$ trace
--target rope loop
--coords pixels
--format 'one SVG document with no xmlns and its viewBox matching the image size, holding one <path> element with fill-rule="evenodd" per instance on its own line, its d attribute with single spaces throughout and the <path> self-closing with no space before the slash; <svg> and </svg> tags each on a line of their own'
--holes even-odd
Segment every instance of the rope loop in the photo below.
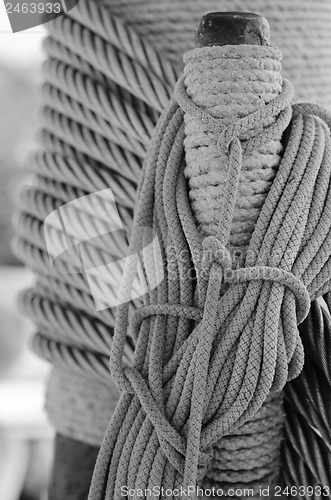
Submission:
<svg viewBox="0 0 331 500">
<path fill-rule="evenodd" d="M 153 426 L 164 454 L 176 470 L 184 477 L 184 485 L 194 484 L 195 478 L 200 476 L 212 459 L 207 429 L 203 428 L 203 417 L 206 411 L 205 393 L 210 359 L 215 340 L 219 333 L 217 325 L 217 316 L 223 300 L 220 296 L 222 282 L 237 284 L 258 281 L 262 286 L 264 282 L 273 282 L 291 290 L 297 303 L 297 323 L 303 322 L 309 311 L 310 303 L 309 293 L 303 283 L 293 274 L 282 269 L 268 266 L 261 266 L 233 269 L 231 255 L 218 238 L 211 236 L 204 239 L 202 243 L 203 253 L 201 264 L 204 273 L 209 270 L 206 299 L 203 309 L 195 308 L 186 308 L 179 304 L 151 304 L 143 306 L 136 310 L 130 324 L 130 333 L 136 341 L 136 351 L 140 352 L 144 339 L 138 337 L 143 320 L 160 315 L 192 319 L 198 323 L 192 333 L 183 345 L 181 350 L 175 353 L 167 365 L 172 365 L 171 374 L 166 367 L 167 376 L 162 378 L 166 382 L 178 370 L 185 356 L 190 356 L 193 369 L 193 390 L 190 403 L 190 424 L 186 435 L 179 433 L 169 418 L 159 406 L 153 395 L 154 380 L 144 376 L 143 371 L 135 367 L 135 359 L 131 367 L 123 367 L 120 375 L 114 368 L 118 364 L 110 362 L 111 374 L 121 390 L 136 396 L 147 417 Z M 198 426 L 200 434 L 189 429 L 194 421 L 194 429 Z M 213 421 L 222 424 L 223 415 Z M 162 357 L 158 361 L 162 367 Z M 287 356 L 291 357 L 287 351 Z"/>
<path fill-rule="evenodd" d="M 201 267 L 207 272 L 211 269 L 212 264 L 215 263 L 225 271 L 232 268 L 232 258 L 229 252 L 226 248 L 224 244 L 221 243 L 219 239 L 213 236 L 208 236 L 202 241 L 203 254 L 201 263 Z"/>
<path fill-rule="evenodd" d="M 219 120 L 194 103 L 187 94 L 185 86 L 185 75 L 182 75 L 177 82 L 174 95 L 177 102 L 183 111 L 196 117 L 200 118 L 204 125 L 214 131 L 219 131 L 219 137 L 217 145 L 228 155 L 230 152 L 230 147 L 233 141 L 239 139 L 243 148 L 243 152 L 247 152 L 251 153 L 255 150 L 262 144 L 272 140 L 279 136 L 279 132 L 285 129 L 290 123 L 292 116 L 292 108 L 291 103 L 294 93 L 294 87 L 290 81 L 283 79 L 282 91 L 271 101 L 267 104 L 262 106 L 252 113 L 226 126 Z M 273 117 L 277 118 L 275 122 L 270 124 L 270 119 Z M 255 125 L 259 124 L 258 129 Z"/>
<path fill-rule="evenodd" d="M 139 371 L 132 367 L 125 367 L 125 374 L 131 384 L 132 391 L 138 398 L 141 405 L 154 428 L 159 440 L 161 448 L 169 461 L 180 474 L 184 474 L 187 463 L 186 459 L 187 439 L 185 435 L 181 435 L 169 421 L 156 402 L 148 385 Z M 197 465 L 199 469 L 204 469 L 210 462 L 212 458 L 211 454 L 203 451 L 199 445 L 197 451 Z"/>
<path fill-rule="evenodd" d="M 281 284 L 284 288 L 288 288 L 293 292 L 297 306 L 297 323 L 300 324 L 307 317 L 310 307 L 310 298 L 308 290 L 301 280 L 292 273 L 278 267 L 264 266 L 256 266 L 254 267 L 246 267 L 238 269 L 228 269 L 224 278 L 226 282 L 233 283 L 247 283 L 251 281 L 267 281 Z"/>
</svg>

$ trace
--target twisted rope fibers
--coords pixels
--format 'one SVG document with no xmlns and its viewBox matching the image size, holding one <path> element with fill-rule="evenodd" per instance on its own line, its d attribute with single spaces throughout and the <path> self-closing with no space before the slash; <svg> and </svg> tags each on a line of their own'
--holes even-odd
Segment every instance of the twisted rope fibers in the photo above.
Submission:
<svg viewBox="0 0 331 500">
<path fill-rule="evenodd" d="M 83 404 L 90 414 L 86 419 L 86 430 L 97 406 L 100 413 L 111 415 L 115 396 L 115 388 L 110 380 L 105 361 L 109 355 L 114 322 L 114 309 L 96 312 L 94 300 L 117 295 L 119 276 L 106 275 L 90 277 L 94 283 L 93 299 L 87 277 L 80 274 L 80 263 L 67 252 L 62 252 L 50 267 L 44 235 L 43 220 L 52 210 L 94 191 L 96 195 L 80 208 L 81 213 L 70 210 L 81 237 L 89 235 L 89 228 L 109 223 L 107 207 L 95 202 L 98 198 L 98 191 L 112 187 L 117 208 L 126 233 L 130 233 L 136 186 L 145 152 L 161 109 L 168 101 L 178 73 L 175 66 L 162 56 L 146 41 L 141 39 L 118 19 L 112 17 L 111 31 L 122 34 L 118 59 L 114 57 L 114 49 L 120 43 L 99 38 L 100 26 L 91 31 L 67 16 L 54 25 L 55 35 L 45 40 L 45 50 L 49 57 L 44 66 L 45 83 L 44 87 L 45 107 L 40 138 L 44 151 L 38 151 L 30 158 L 29 167 L 36 173 L 32 188 L 25 189 L 20 198 L 21 211 L 15 221 L 17 235 L 13 243 L 14 252 L 37 272 L 38 284 L 31 292 L 23 293 L 20 301 L 22 309 L 36 321 L 40 329 L 33 342 L 34 351 L 54 364 L 53 383 L 48 391 L 47 406 L 52 409 L 50 416 L 61 433 L 80 439 L 84 434 L 81 420 L 77 424 L 75 415 L 83 399 L 94 397 L 90 405 Z M 114 261 L 125 254 L 127 247 L 118 233 L 104 235 L 95 241 L 86 240 L 85 247 L 92 267 Z M 96 402 L 96 391 L 85 394 L 83 384 L 80 392 L 75 374 L 77 370 L 83 378 L 87 376 L 109 379 L 110 390 L 108 395 Z M 102 352 L 98 343 L 81 351 L 75 333 L 78 318 L 82 312 L 86 319 L 78 329 L 85 337 L 100 336 L 100 324 L 94 326 L 95 316 L 104 324 L 102 336 L 105 340 Z M 54 394 L 51 387 L 59 385 L 65 367 L 68 383 L 63 386 L 72 394 L 65 399 L 73 406 L 65 410 L 65 404 L 53 404 L 53 395 L 56 400 L 60 393 Z M 95 425 L 100 425 L 94 434 L 96 440 L 90 444 L 100 444 L 106 427 L 101 425 L 102 419 L 95 418 Z M 50 234 L 53 248 L 61 249 L 61 234 L 55 226 Z M 63 329 L 59 336 L 57 301 L 66 312 L 61 318 Z M 96 26 L 98 16 L 94 5 L 91 12 L 92 25 Z M 34 293 L 43 299 L 38 313 L 37 298 L 32 305 Z M 128 338 L 128 360 L 132 355 L 132 344 Z M 134 55 L 140 62 L 135 62 L 135 75 L 131 69 Z M 132 152 L 132 142 L 138 151 Z"/>
<path fill-rule="evenodd" d="M 330 263 L 326 249 L 331 237 L 329 208 L 330 198 L 330 128 L 318 117 L 296 111 L 292 120 L 289 140 L 280 167 L 259 217 L 250 243 L 244 269 L 232 269 L 230 256 L 225 247 L 227 242 L 240 171 L 243 151 L 252 150 L 286 129 L 292 96 L 289 85 L 285 80 L 281 95 L 254 113 L 226 127 L 190 101 L 180 79 L 175 93 L 178 104 L 191 114 L 198 114 L 211 129 L 220 131 L 219 145 L 229 154 L 228 188 L 224 202 L 220 238 L 210 236 L 201 241 L 193 220 L 187 197 L 183 172 L 183 111 L 173 101 L 160 120 L 146 166 L 135 215 L 135 225 L 132 233 L 131 250 L 135 251 L 141 227 L 151 225 L 161 240 L 164 257 L 167 264 L 166 248 L 169 243 L 177 249 L 188 251 L 195 266 L 197 276 L 196 291 L 190 281 L 165 281 L 151 293 L 129 323 L 128 304 L 119 305 L 111 355 L 110 371 L 123 393 L 105 437 L 96 467 L 89 498 L 93 500 L 119 497 L 123 485 L 142 489 L 159 485 L 174 487 L 193 485 L 203 477 L 212 459 L 212 447 L 223 436 L 239 427 L 260 409 L 268 394 L 280 391 L 287 381 L 299 375 L 303 365 L 303 349 L 296 325 L 308 315 L 310 300 L 320 295 L 325 287 L 330 285 Z M 122 355 L 128 328 L 136 343 L 134 359 L 131 368 L 122 366 Z M 240 141 L 241 135 L 276 116 L 278 120 L 265 131 L 245 141 Z M 132 284 L 132 269 L 125 269 L 121 290 L 125 298 Z M 229 289 L 220 297 L 222 279 L 230 283 Z M 318 219 L 313 209 L 317 205 L 322 208 Z M 192 320 L 197 324 L 190 334 Z M 327 176 L 327 185 L 320 183 Z M 178 268 L 186 264 L 178 262 Z"/>
<path fill-rule="evenodd" d="M 267 19 L 271 29 L 273 45 L 279 47 L 284 55 L 283 66 L 283 75 L 294 83 L 297 95 L 300 99 L 319 103 L 330 108 L 331 82 L 331 62 L 329 57 L 331 46 L 330 34 L 331 12 L 331 3 L 327 0 L 318 0 L 313 2 L 309 0 L 279 0 L 275 1 L 261 0 L 210 0 L 202 2 L 186 0 L 168 0 L 164 2 L 157 2 L 153 0 L 111 0 L 111 10 L 128 24 L 133 26 L 137 32 L 151 42 L 162 53 L 167 54 L 171 61 L 181 65 L 183 54 L 194 48 L 192 37 L 192 26 L 196 26 L 201 16 L 207 12 L 220 11 L 245 11 L 260 14 Z M 110 1 L 104 0 L 103 4 L 108 5 Z"/>
<path fill-rule="evenodd" d="M 92 192 L 113 186 L 120 215 L 126 226 L 130 229 L 136 182 L 143 158 L 127 155 L 123 136 L 119 135 L 118 129 L 134 141 L 139 141 L 146 149 L 159 114 L 154 107 L 158 100 L 157 92 L 148 104 L 140 100 L 139 90 L 133 90 L 132 81 L 118 83 L 118 75 L 126 75 L 122 68 L 109 69 L 114 63 L 105 56 L 95 57 L 101 42 L 95 42 L 101 32 L 100 18 L 95 12 L 102 4 L 96 4 L 91 8 L 85 7 L 91 2 L 80 0 L 80 21 L 76 22 L 74 11 L 69 24 L 54 28 L 61 33 L 60 37 L 51 36 L 44 42 L 48 60 L 45 65 L 45 96 L 52 109 L 54 95 L 54 111 L 64 102 L 68 104 L 67 119 L 61 124 L 58 117 L 53 121 L 49 111 L 45 111 L 46 119 L 41 135 L 42 145 L 46 151 L 39 152 L 31 159 L 29 167 L 36 172 L 35 185 L 38 191 L 51 195 L 62 204 Z M 173 85 L 182 53 L 192 48 L 192 28 L 204 12 L 221 9 L 251 10 L 265 14 L 270 22 L 275 40 L 284 53 L 284 73 L 295 82 L 299 96 L 329 105 L 330 92 L 329 57 L 330 3 L 325 0 L 315 2 L 313 11 L 308 0 L 288 3 L 284 0 L 276 2 L 239 1 L 239 5 L 223 0 L 221 5 L 210 0 L 206 2 L 159 2 L 149 1 L 144 3 L 116 1 L 112 0 L 111 9 L 104 1 L 102 18 L 113 18 L 113 14 L 120 16 L 125 31 L 130 23 L 136 32 L 144 36 L 145 53 L 167 66 L 167 56 L 176 65 L 162 76 L 168 83 L 159 95 L 169 92 Z M 14 242 L 15 252 L 38 274 L 38 288 L 46 304 L 49 299 L 67 305 L 79 318 L 80 310 L 90 317 L 91 338 L 100 336 L 94 329 L 93 317 L 97 316 L 107 327 L 109 341 L 103 358 L 93 350 L 83 349 L 80 359 L 72 355 L 74 338 L 63 343 L 56 335 L 56 325 L 50 324 L 34 340 L 36 350 L 61 368 L 57 373 L 66 374 L 68 383 L 62 385 L 63 392 L 56 395 L 58 404 L 54 404 L 52 418 L 60 432 L 84 441 L 87 433 L 83 430 L 84 420 L 75 425 L 74 397 L 79 397 L 78 378 L 71 379 L 71 370 L 79 372 L 81 382 L 87 373 L 94 378 L 99 366 L 104 378 L 108 376 L 104 365 L 109 352 L 114 319 L 112 310 L 96 311 L 86 279 L 78 273 L 72 274 L 73 263 L 62 259 L 63 255 L 50 267 L 44 240 L 42 221 L 22 206 L 22 212 L 16 219 L 17 237 Z M 108 132 L 103 128 L 107 143 L 100 133 L 93 135 L 89 126 L 81 128 L 79 124 L 83 116 L 76 103 L 100 116 L 102 127 L 109 124 Z M 100 384 L 98 406 L 93 405 L 95 433 L 90 443 L 98 445 L 105 428 L 100 423 L 95 410 L 111 415 L 112 409 L 102 406 L 107 397 Z M 21 295 L 23 307 L 28 310 L 34 292 Z M 66 406 L 61 401 L 64 391 L 74 387 Z M 122 46 L 119 50 L 130 57 L 135 49 Z M 109 40 L 111 33 L 102 27 L 103 40 Z M 304 482 L 297 470 L 297 485 Z M 156 57 L 151 55 L 150 46 L 155 47 Z M 94 36 L 82 29 L 82 25 L 87 26 Z M 63 331 L 69 331 L 73 325 L 69 323 Z M 318 355 L 326 355 L 322 345 Z M 70 321 L 71 315 L 64 315 L 64 321 Z M 153 78 L 149 69 L 148 75 L 140 78 Z M 112 81 L 112 70 L 117 78 L 116 82 Z M 59 414 L 67 406 L 67 415 Z M 103 218 L 104 212 L 99 210 L 97 215 Z M 158 85 L 163 81 L 159 71 Z M 69 127 L 64 135 L 62 126 Z M 120 147 L 107 150 L 113 144 Z M 315 57 L 318 49 L 321 57 Z M 91 426 L 85 422 L 85 430 Z M 80 26 L 73 29 L 75 22 Z M 69 95 L 73 103 L 67 101 Z M 290 438 L 285 443 L 290 446 Z"/>
<path fill-rule="evenodd" d="M 285 408 L 287 415 L 285 422 L 282 461 L 287 464 L 282 471 L 284 484 L 291 485 L 317 485 L 321 487 L 330 485 L 331 457 L 330 401 L 331 379 L 330 358 L 327 354 L 330 350 L 331 331 L 330 314 L 330 292 L 323 296 L 325 301 L 324 305 L 315 300 L 311 305 L 310 313 L 307 318 L 299 327 L 305 350 L 305 367 L 300 376 L 285 387 Z M 319 490 L 314 490 L 311 496 L 315 499 L 319 498 Z"/>
<path fill-rule="evenodd" d="M 86 194 L 86 188 L 91 190 L 91 182 L 97 182 L 97 188 L 100 189 L 116 184 L 116 196 L 120 198 L 116 200 L 120 205 L 120 215 L 122 220 L 130 225 L 132 216 L 132 211 L 128 213 L 121 211 L 121 204 L 125 203 L 125 208 L 133 209 L 134 190 L 140 167 L 132 155 L 129 161 L 126 149 L 114 150 L 114 156 L 109 158 L 108 154 L 114 146 L 112 141 L 106 145 L 98 143 L 98 147 L 96 149 L 94 142 L 95 136 L 89 139 L 91 136 L 88 131 L 80 129 L 86 136 L 82 138 L 79 137 L 80 131 L 77 129 L 75 121 L 69 121 L 62 115 L 45 108 L 45 116 L 47 128 L 53 131 L 51 137 L 46 129 L 44 133 L 43 141 L 48 151 L 53 151 L 58 149 L 67 151 L 68 155 L 65 157 L 55 151 L 55 154 L 47 153 L 38 153 L 33 160 L 34 164 L 42 171 L 44 177 L 46 173 L 45 168 L 48 164 L 52 170 L 50 173 L 51 178 L 55 176 L 62 180 L 65 176 L 67 183 L 68 175 L 76 185 L 80 180 L 82 176 L 81 165 L 83 164 L 88 176 L 87 181 L 83 187 L 85 190 L 82 194 Z M 152 116 L 152 120 L 148 115 L 144 114 L 144 105 L 134 100 L 133 96 L 126 93 L 118 88 L 118 93 L 111 97 L 113 106 L 110 112 L 115 108 L 115 113 L 111 113 L 112 116 L 120 115 L 121 119 L 121 129 L 124 121 L 126 127 L 129 122 L 131 129 L 135 126 L 143 140 L 145 146 L 155 124 L 158 115 L 149 112 Z M 22 208 L 31 211 L 33 206 L 37 209 L 33 211 L 33 215 L 41 219 L 45 216 L 45 211 L 50 213 L 50 203 L 52 202 L 46 194 L 37 206 L 36 205 L 40 191 L 44 186 L 44 191 L 49 192 L 52 187 L 48 179 L 39 178 L 35 194 L 29 189 L 27 201 L 22 198 Z M 142 40 L 139 46 L 140 52 L 144 52 L 145 61 L 147 53 L 151 60 L 150 65 L 155 66 L 157 72 L 161 74 L 163 78 L 162 85 L 164 95 L 168 84 L 168 89 L 172 88 L 175 81 L 173 68 L 167 62 L 165 58 L 160 59 L 157 53 L 150 47 L 146 48 Z M 110 164 L 117 169 L 121 177 L 116 178 L 113 173 L 109 175 L 109 168 L 105 169 L 103 179 L 101 176 L 103 172 L 102 167 L 90 158 L 81 155 L 79 150 L 85 152 L 90 155 L 94 150 L 97 160 L 103 160 Z M 114 89 L 116 85 L 109 86 L 108 81 L 106 93 L 98 95 L 98 91 L 101 86 L 95 88 L 94 82 L 84 80 L 86 87 L 81 86 L 94 92 L 94 105 L 96 100 L 95 94 L 97 91 L 97 97 L 101 99 L 101 105 L 104 105 L 109 94 L 109 90 Z M 61 201 L 70 201 L 81 194 L 71 192 L 65 193 L 68 189 L 66 185 L 60 187 L 62 191 L 56 183 L 54 187 L 55 196 L 59 199 L 59 192 L 64 193 L 61 197 Z M 104 217 L 107 212 L 104 208 L 97 210 L 93 207 L 89 207 L 94 216 L 91 224 L 96 224 L 98 216 Z M 70 149 L 68 150 L 67 144 L 59 142 L 58 136 L 76 147 L 78 139 L 81 147 L 77 151 Z M 118 237 L 110 242 L 108 241 L 107 249 L 115 247 Z M 134 44 L 134 50 L 137 50 L 137 36 L 132 35 L 131 44 Z M 80 113 L 80 117 L 78 117 L 78 122 L 81 122 L 82 109 L 75 107 L 76 112 Z M 129 178 L 133 183 L 126 182 L 123 186 L 123 176 Z M 86 139 L 94 143 L 86 147 L 84 143 Z M 146 85 L 142 85 L 138 82 L 135 88 L 146 88 Z M 114 26 L 119 30 L 120 20 L 116 23 L 114 19 Z M 152 81 L 153 73 L 149 70 L 148 77 Z M 58 172 L 63 166 L 65 170 L 62 175 Z M 164 103 L 168 101 L 170 95 L 168 91 Z M 77 96 L 77 78 L 74 82 Z M 80 26 L 76 25 L 77 30 L 73 29 L 74 36 Z M 60 23 L 70 21 L 67 19 L 61 19 Z M 66 35 L 71 35 L 72 31 L 68 29 Z M 106 158 L 100 155 L 100 151 L 106 154 Z M 61 69 L 61 64 L 59 61 L 56 66 Z M 81 229 L 82 221 L 76 226 Z M 56 198 L 54 201 L 53 208 L 56 208 Z M 123 247 L 119 255 L 124 255 Z M 108 134 L 111 129 L 108 123 Z M 124 86 L 125 77 L 121 83 Z M 51 89 L 46 83 L 46 89 Z M 88 123 L 91 116 L 92 115 L 88 115 Z M 86 216 L 82 220 L 87 222 Z M 70 71 L 71 68 L 67 67 L 66 70 Z M 72 132 L 72 140 L 69 140 Z M 118 257 L 115 252 L 114 258 Z M 68 82 L 68 71 L 66 74 Z M 151 95 L 157 93 L 152 91 Z M 55 131 L 57 137 L 53 136 Z M 125 156 L 121 159 L 123 152 Z M 92 76 L 95 78 L 95 71 Z M 170 77 L 170 84 L 167 83 Z M 130 29 L 125 28 L 130 33 Z M 57 104 L 53 102 L 53 107 Z M 65 95 L 61 94 L 63 99 Z M 109 113 L 109 104 L 107 110 Z M 122 105 L 124 109 L 120 110 Z M 165 74 L 167 69 L 168 75 Z M 129 77 L 125 80 L 129 81 Z M 148 102 L 150 106 L 152 102 Z M 136 136 L 138 132 L 134 132 Z M 130 167 L 128 170 L 128 163 Z M 22 229 L 20 225 L 19 230 Z"/>
</svg>

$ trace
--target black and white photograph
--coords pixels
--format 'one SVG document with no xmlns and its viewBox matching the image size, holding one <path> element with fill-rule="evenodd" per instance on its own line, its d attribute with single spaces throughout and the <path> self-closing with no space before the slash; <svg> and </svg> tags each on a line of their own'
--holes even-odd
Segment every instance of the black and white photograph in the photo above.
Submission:
<svg viewBox="0 0 331 500">
<path fill-rule="evenodd" d="M 3 0 L 0 8 L 0 500 L 263 500 L 331 500 L 331 0 Z"/>
</svg>

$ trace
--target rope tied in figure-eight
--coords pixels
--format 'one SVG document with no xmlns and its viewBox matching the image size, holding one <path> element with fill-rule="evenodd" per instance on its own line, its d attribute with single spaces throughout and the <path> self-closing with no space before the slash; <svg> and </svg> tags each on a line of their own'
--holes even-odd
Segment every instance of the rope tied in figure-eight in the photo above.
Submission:
<svg viewBox="0 0 331 500">
<path fill-rule="evenodd" d="M 141 228 L 151 227 L 159 240 L 163 263 L 150 259 L 142 264 L 145 274 L 162 265 L 166 278 L 144 297 L 144 304 L 131 315 L 129 303 L 119 304 L 111 353 L 110 372 L 123 393 L 106 434 L 96 465 L 89 500 L 116 499 L 123 496 L 122 487 L 144 490 L 158 485 L 172 490 L 199 484 L 207 474 L 215 453 L 215 445 L 246 424 L 260 411 L 267 400 L 276 396 L 288 381 L 298 376 L 304 364 L 304 352 L 297 326 L 308 315 L 310 301 L 329 290 L 331 266 L 328 249 L 331 242 L 331 165 L 330 118 L 325 111 L 314 105 L 291 105 L 293 94 L 292 85 L 285 78 L 278 96 L 232 124 L 225 125 L 192 100 L 186 91 L 185 77 L 180 77 L 175 90 L 175 97 L 159 120 L 145 166 L 136 207 L 130 249 L 132 255 L 140 248 Z M 190 205 L 185 176 L 185 113 L 201 120 L 201 126 L 218 135 L 217 147 L 227 158 L 226 179 L 217 235 L 206 235 L 199 229 Z M 233 215 L 242 169 L 243 155 L 252 153 L 282 135 L 286 130 L 287 140 L 280 164 L 258 217 L 242 262 L 236 262 L 228 247 Z M 214 70 L 226 58 L 245 58 L 254 65 L 254 56 L 250 46 L 196 48 L 215 61 Z M 264 465 L 248 464 L 254 470 L 243 473 L 241 482 L 255 488 L 253 496 L 258 497 L 257 485 L 268 475 L 277 478 L 272 455 Z M 134 358 L 130 367 L 122 367 L 122 357 L 127 333 L 135 340 Z M 128 267 L 124 273 L 121 288 L 123 297 L 128 297 L 136 271 Z M 170 246 L 179 255 L 186 254 L 190 258 L 173 260 L 167 250 Z M 225 484 L 234 486 L 230 471 L 224 471 Z M 259 46 L 259 56 L 278 50 Z M 188 278 L 194 266 L 195 279 Z"/>
</svg>

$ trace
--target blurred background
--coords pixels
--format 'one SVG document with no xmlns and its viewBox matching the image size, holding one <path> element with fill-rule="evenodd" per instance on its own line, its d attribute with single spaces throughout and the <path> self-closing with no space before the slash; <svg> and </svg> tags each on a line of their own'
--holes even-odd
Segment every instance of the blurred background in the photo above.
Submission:
<svg viewBox="0 0 331 500">
<path fill-rule="evenodd" d="M 12 254 L 10 245 L 12 233 L 11 222 L 15 208 L 15 198 L 20 185 L 25 185 L 29 180 L 29 175 L 25 165 L 28 153 L 36 146 L 36 136 L 40 96 L 39 87 L 43 57 L 42 46 L 45 31 L 43 26 L 12 34 L 3 2 L 0 2 L 0 197 L 0 500 L 47 500 L 47 484 L 51 466 L 53 431 L 49 424 L 43 407 L 45 386 L 49 369 L 48 365 L 34 355 L 29 348 L 33 325 L 20 315 L 17 309 L 17 295 L 24 288 L 30 286 L 33 281 L 32 273 L 21 265 Z"/>
</svg>

